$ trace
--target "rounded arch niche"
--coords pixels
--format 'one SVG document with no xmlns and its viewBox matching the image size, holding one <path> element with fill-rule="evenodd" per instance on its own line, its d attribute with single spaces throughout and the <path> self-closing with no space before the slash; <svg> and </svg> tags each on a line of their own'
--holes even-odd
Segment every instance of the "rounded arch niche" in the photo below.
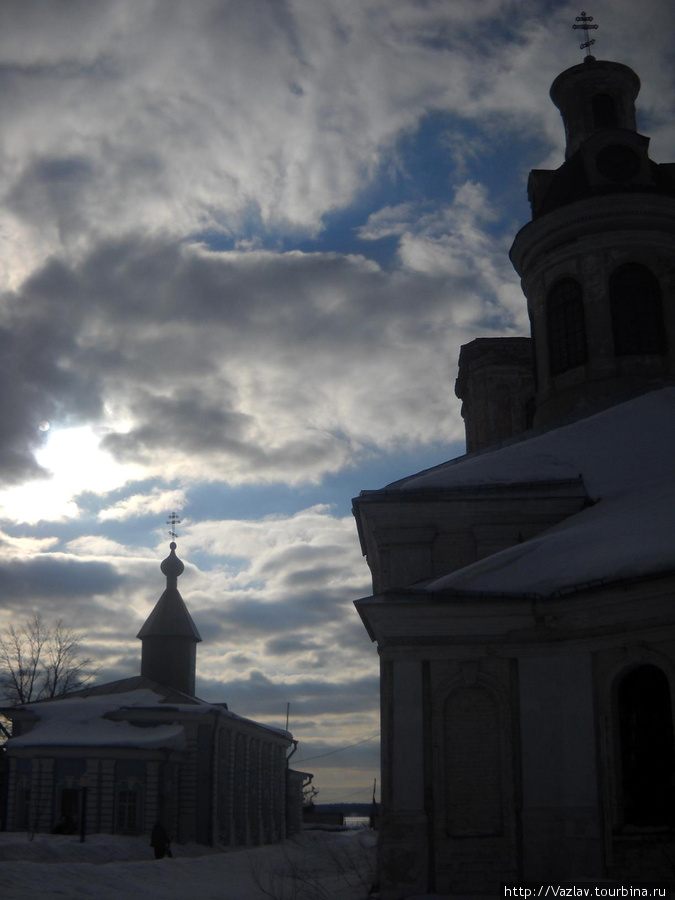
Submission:
<svg viewBox="0 0 675 900">
<path fill-rule="evenodd" d="M 504 754 L 500 712 L 498 702 L 493 692 L 479 683 L 456 687 L 447 696 L 443 707 L 445 807 L 446 830 L 449 836 L 458 837 L 497 835 L 503 832 L 504 806 L 504 787 L 503 780 Z"/>
</svg>

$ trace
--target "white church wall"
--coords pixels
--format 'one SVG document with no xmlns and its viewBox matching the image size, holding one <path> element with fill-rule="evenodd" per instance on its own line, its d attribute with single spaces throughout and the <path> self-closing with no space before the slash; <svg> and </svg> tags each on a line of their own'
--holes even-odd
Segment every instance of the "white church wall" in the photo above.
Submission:
<svg viewBox="0 0 675 900">
<path fill-rule="evenodd" d="M 551 653 L 550 648 L 545 656 L 520 659 L 519 665 L 520 709 L 520 735 L 522 750 L 523 837 L 525 878 L 534 880 L 546 877 L 575 878 L 601 870 L 601 832 L 597 806 L 598 788 L 591 656 L 589 652 Z"/>
<path fill-rule="evenodd" d="M 513 660 L 499 655 L 487 658 L 478 646 L 430 648 L 431 690 L 434 806 L 435 886 L 438 893 L 489 892 L 501 881 L 515 880 L 518 876 L 518 839 L 514 824 L 518 792 L 518 764 L 515 738 L 516 712 L 513 693 L 515 684 Z"/>
<path fill-rule="evenodd" d="M 422 667 L 419 661 L 405 658 L 405 651 L 398 650 L 384 655 L 381 664 L 382 758 L 384 776 L 382 785 L 383 815 L 380 825 L 380 850 L 382 871 L 387 873 L 386 877 L 397 885 L 397 896 L 402 898 L 418 892 L 420 886 L 428 882 L 428 824 L 424 808 L 423 701 Z"/>
<path fill-rule="evenodd" d="M 422 741 L 423 728 L 421 666 L 415 661 L 396 660 L 393 664 L 393 690 L 396 700 L 392 710 L 391 732 L 393 739 L 394 754 L 393 759 L 393 792 L 395 799 L 393 809 L 420 809 L 423 793 L 422 768 L 423 770 Z"/>
</svg>

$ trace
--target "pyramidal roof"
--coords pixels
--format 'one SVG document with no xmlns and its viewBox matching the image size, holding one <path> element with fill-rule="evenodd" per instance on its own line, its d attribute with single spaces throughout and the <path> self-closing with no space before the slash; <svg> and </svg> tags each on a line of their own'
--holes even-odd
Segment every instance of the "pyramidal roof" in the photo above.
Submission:
<svg viewBox="0 0 675 900">
<path fill-rule="evenodd" d="M 193 620 L 177 587 L 177 578 L 184 570 L 184 563 L 175 555 L 176 544 L 171 541 L 169 557 L 162 561 L 160 568 L 167 578 L 167 586 L 136 637 L 140 639 L 158 636 L 164 637 L 168 636 L 188 638 L 196 642 L 202 642 L 201 637 Z"/>
</svg>

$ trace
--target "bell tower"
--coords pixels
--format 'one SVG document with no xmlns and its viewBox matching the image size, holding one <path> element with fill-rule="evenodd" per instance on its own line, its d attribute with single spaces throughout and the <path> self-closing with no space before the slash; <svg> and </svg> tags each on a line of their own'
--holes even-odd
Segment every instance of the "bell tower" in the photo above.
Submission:
<svg viewBox="0 0 675 900">
<path fill-rule="evenodd" d="M 625 64 L 595 59 L 588 51 L 593 41 L 587 41 L 585 61 L 562 72 L 554 81 L 549 95 L 562 114 L 566 138 L 565 162 L 556 170 L 532 170 L 527 184 L 533 219 L 518 234 L 509 253 L 527 298 L 535 355 L 535 425 L 545 427 L 592 413 L 675 379 L 675 164 L 656 164 L 648 156 L 649 138 L 637 132 L 635 102 L 640 88 L 639 77 Z M 582 12 L 580 28 L 593 28 L 591 17 Z"/>
<path fill-rule="evenodd" d="M 170 544 L 170 555 L 159 565 L 166 578 L 166 587 L 137 636 L 142 642 L 141 675 L 189 696 L 195 696 L 196 657 L 196 645 L 202 640 L 177 587 L 177 580 L 184 570 L 184 564 L 176 555 L 176 544 L 173 540 Z M 178 519 L 174 516 L 173 523 Z"/>
</svg>

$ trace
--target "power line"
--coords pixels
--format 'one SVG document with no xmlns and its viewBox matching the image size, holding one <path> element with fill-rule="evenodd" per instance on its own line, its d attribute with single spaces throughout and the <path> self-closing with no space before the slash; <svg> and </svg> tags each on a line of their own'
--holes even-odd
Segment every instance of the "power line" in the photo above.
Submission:
<svg viewBox="0 0 675 900">
<path fill-rule="evenodd" d="M 370 737 L 338 749 L 314 756 L 314 757 L 303 758 L 298 760 L 293 760 L 294 765 L 298 763 L 310 761 L 321 758 L 341 752 L 356 746 L 358 746 L 379 737 L 380 733 L 378 732 Z"/>
<path fill-rule="evenodd" d="M 339 803 L 349 798 L 366 793 L 372 793 L 372 787 L 368 787 L 363 789 L 356 791 L 335 800 L 326 801 L 325 805 L 329 806 L 333 804 Z"/>
</svg>

